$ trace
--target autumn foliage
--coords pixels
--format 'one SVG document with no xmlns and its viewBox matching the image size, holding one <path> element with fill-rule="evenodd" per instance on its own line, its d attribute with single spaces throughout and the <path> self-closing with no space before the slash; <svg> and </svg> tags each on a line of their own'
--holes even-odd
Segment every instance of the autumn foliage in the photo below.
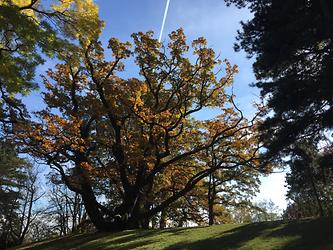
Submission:
<svg viewBox="0 0 333 250">
<path fill-rule="evenodd" d="M 25 151 L 46 162 L 61 175 L 62 180 L 71 190 L 81 194 L 87 212 L 94 225 L 100 230 L 116 230 L 130 228 L 147 227 L 151 218 L 192 192 L 200 192 L 195 188 L 202 186 L 209 175 L 217 171 L 226 171 L 237 170 L 239 175 L 248 169 L 257 170 L 259 144 L 255 138 L 256 132 L 255 121 L 247 121 L 233 101 L 234 96 L 228 93 L 228 89 L 232 84 L 237 68 L 226 60 L 220 61 L 213 50 L 208 47 L 205 38 L 199 38 L 187 46 L 184 30 L 180 29 L 169 34 L 169 42 L 166 46 L 154 39 L 152 32 L 133 34 L 134 47 L 129 42 L 123 43 L 114 38 L 109 41 L 108 47 L 111 51 L 111 55 L 103 49 L 101 43 L 93 40 L 82 43 L 82 49 L 48 72 L 44 79 L 46 90 L 43 94 L 47 108 L 35 114 L 36 118 L 29 121 L 15 124 L 15 133 Z M 136 78 L 125 78 L 125 61 L 134 60 L 140 72 Z M 199 111 L 219 110 L 220 114 L 214 119 L 197 119 Z M 212 165 L 209 154 L 212 149 L 218 152 L 218 156 Z M 230 178 L 231 174 L 226 174 L 226 178 Z"/>
</svg>

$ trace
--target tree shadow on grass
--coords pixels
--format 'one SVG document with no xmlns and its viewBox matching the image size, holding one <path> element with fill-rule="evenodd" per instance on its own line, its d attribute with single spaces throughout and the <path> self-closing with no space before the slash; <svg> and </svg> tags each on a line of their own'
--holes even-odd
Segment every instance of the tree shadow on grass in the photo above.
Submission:
<svg viewBox="0 0 333 250">
<path fill-rule="evenodd" d="M 28 249 L 40 250 L 53 249 L 57 246 L 60 248 L 68 248 L 66 249 L 72 248 L 77 244 L 83 242 L 87 242 L 95 240 L 100 237 L 101 237 L 101 234 L 96 234 L 90 233 L 92 234 L 83 234 L 66 236 L 61 238 L 56 238 L 39 242 L 31 244 L 18 246 L 18 248 L 23 250 Z"/>
<path fill-rule="evenodd" d="M 44 241 L 31 245 L 24 246 L 20 246 L 19 249 L 26 250 L 24 249 L 39 250 L 46 250 L 79 249 L 87 250 L 96 249 L 102 250 L 103 249 L 110 249 L 110 246 L 117 246 L 111 249 L 123 250 L 128 249 L 132 249 L 139 246 L 152 243 L 152 241 L 146 241 L 134 242 L 138 239 L 144 237 L 149 237 L 155 234 L 157 230 L 145 231 L 141 230 L 137 231 L 132 230 L 126 231 L 114 233 L 110 237 L 110 233 L 96 233 L 67 236 L 50 240 Z M 120 245 L 127 243 L 129 243 L 123 246 Z"/>
<path fill-rule="evenodd" d="M 181 236 L 182 241 L 162 249 L 170 250 L 180 249 L 205 250 L 238 249 L 242 247 L 250 249 L 333 249 L 333 218 L 322 218 L 315 220 L 305 220 L 286 223 L 280 221 L 248 224 L 224 231 L 217 235 L 214 232 L 211 237 L 200 240 L 196 240 L 192 238 L 186 239 L 185 235 Z M 85 234 L 69 236 L 51 240 L 20 248 L 21 249 L 46 250 L 77 249 L 89 250 L 92 249 L 102 250 L 106 249 L 125 250 L 131 250 L 139 247 L 143 249 L 161 249 L 162 246 L 158 244 L 159 239 L 167 243 L 168 237 L 173 237 L 173 235 L 180 235 L 187 232 L 189 228 L 172 228 L 174 229 L 156 230 L 130 230 L 112 234 L 106 233 Z M 188 237 L 195 237 L 195 229 L 192 229 Z M 160 248 L 155 247 L 160 246 Z"/>
<path fill-rule="evenodd" d="M 294 221 L 290 222 L 283 227 L 270 233 L 267 237 L 276 237 L 295 236 L 299 236 L 294 240 L 289 242 L 282 248 L 287 249 L 308 249 L 315 250 L 313 249 L 324 250 L 333 250 L 333 218 L 329 217 L 324 217 L 315 220 L 311 219 L 306 220 Z"/>
<path fill-rule="evenodd" d="M 95 233 L 74 235 L 42 241 L 40 242 L 24 246 L 19 246 L 18 249 L 23 250 L 46 250 L 79 249 L 88 250 L 95 249 L 99 250 L 106 249 L 114 249 L 118 250 L 133 249 L 137 247 L 144 246 L 154 243 L 156 240 L 153 239 L 154 236 L 164 234 L 175 233 L 179 231 L 186 230 L 186 228 L 181 228 L 177 229 L 170 229 L 160 230 L 156 229 L 152 230 L 129 230 L 121 232 L 115 233 Z"/>
<path fill-rule="evenodd" d="M 223 232 L 221 235 L 214 238 L 195 241 L 178 243 L 166 248 L 166 250 L 186 249 L 197 250 L 207 249 L 212 250 L 237 249 L 244 247 L 247 249 L 263 249 L 263 246 L 260 246 L 260 242 L 269 243 L 265 249 L 304 249 L 333 250 L 333 218 L 322 218 L 317 220 L 305 220 L 286 223 L 280 221 L 249 224 Z M 258 237 L 261 237 L 256 246 L 246 245 L 246 243 Z M 273 241 L 278 245 L 268 245 Z"/>
<path fill-rule="evenodd" d="M 169 228 L 171 229 L 157 230 L 131 230 L 112 234 L 104 233 L 84 234 L 64 237 L 60 239 L 59 238 L 38 243 L 26 248 L 21 249 L 44 250 L 80 249 L 87 250 L 93 249 L 100 250 L 106 249 L 125 250 L 135 249 L 137 247 L 145 247 L 150 250 L 149 245 L 157 241 L 152 238 L 158 234 L 160 236 L 165 234 L 165 239 L 169 235 L 177 235 L 182 234 L 189 230 L 189 228 Z M 227 249 L 232 247 L 235 248 L 239 244 L 241 244 L 240 240 L 246 241 L 257 237 L 261 231 L 273 226 L 274 223 L 268 223 L 264 224 L 260 223 L 261 224 L 254 224 L 246 225 L 223 232 L 222 237 L 202 240 L 188 243 L 184 242 L 170 246 L 164 249 L 207 249 L 211 250 L 216 249 Z M 195 227 L 194 230 L 199 228 Z"/>
<path fill-rule="evenodd" d="M 209 239 L 205 239 L 192 242 L 186 242 L 178 243 L 167 248 L 167 250 L 184 249 L 196 249 L 200 250 L 205 249 L 213 250 L 230 249 L 236 249 L 242 246 L 246 242 L 251 240 L 261 235 L 263 231 L 273 228 L 280 224 L 280 222 L 269 222 L 265 223 L 257 223 L 249 224 L 232 229 L 223 232 L 221 236 L 218 236 L 214 238 Z"/>
<path fill-rule="evenodd" d="M 127 243 L 125 245 L 115 246 L 114 246 L 113 242 L 108 242 L 94 243 L 93 245 L 89 245 L 77 247 L 74 249 L 91 250 L 104 250 L 108 249 L 117 250 L 129 250 L 148 245 L 153 243 L 156 241 L 150 240 L 143 240 L 139 241 L 133 241 L 135 242 L 129 241 L 123 243 Z"/>
</svg>

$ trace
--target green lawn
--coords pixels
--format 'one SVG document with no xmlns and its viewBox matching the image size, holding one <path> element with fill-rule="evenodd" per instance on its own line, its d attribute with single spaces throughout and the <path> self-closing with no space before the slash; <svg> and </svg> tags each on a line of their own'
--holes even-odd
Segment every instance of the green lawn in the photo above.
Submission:
<svg viewBox="0 0 333 250">
<path fill-rule="evenodd" d="M 36 250 L 81 249 L 85 250 L 102 249 L 130 250 L 133 249 L 165 249 L 169 250 L 174 249 L 196 249 L 200 250 L 229 249 L 299 249 L 316 249 L 320 250 L 329 249 L 333 249 L 333 218 L 322 218 L 315 220 L 309 220 L 295 221 L 287 223 L 281 222 L 268 222 L 248 224 L 230 224 L 207 227 L 187 228 L 178 228 L 162 230 L 131 230 L 113 234 L 84 234 L 55 239 L 21 247 L 15 249 L 32 249 Z"/>
</svg>

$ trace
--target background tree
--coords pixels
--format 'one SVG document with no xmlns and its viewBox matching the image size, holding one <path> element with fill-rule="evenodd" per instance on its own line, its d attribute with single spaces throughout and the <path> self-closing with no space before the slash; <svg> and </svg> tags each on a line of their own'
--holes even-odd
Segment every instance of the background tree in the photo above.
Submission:
<svg viewBox="0 0 333 250">
<path fill-rule="evenodd" d="M 179 198 L 176 202 L 173 203 L 161 212 L 161 214 L 157 217 L 159 220 L 159 228 L 172 227 L 184 227 L 192 225 L 205 225 L 206 223 L 204 204 L 205 200 L 203 196 L 206 193 L 202 193 L 202 189 L 195 187 L 194 189 L 183 197 Z"/>
<path fill-rule="evenodd" d="M 233 223 L 232 212 L 234 208 L 248 204 L 252 204 L 250 200 L 256 193 L 260 182 L 258 178 L 260 172 L 256 169 L 247 168 L 246 165 L 228 169 L 225 165 L 223 168 L 219 168 L 201 181 L 196 187 L 183 197 L 172 204 L 157 218 L 160 220 L 160 229 L 169 226 L 200 225 L 229 223 Z M 201 160 L 205 159 L 209 168 L 217 167 L 223 155 L 224 151 L 217 147 L 208 149 L 203 155 Z"/>
<path fill-rule="evenodd" d="M 250 223 L 252 222 L 253 208 L 252 204 L 246 203 L 242 203 L 237 206 L 232 208 L 231 212 L 233 219 L 234 222 L 237 223 Z"/>
<path fill-rule="evenodd" d="M 258 169 L 248 168 L 241 165 L 236 168 L 232 167 L 230 169 L 226 161 L 225 163 L 225 167 L 217 170 L 209 175 L 206 182 L 207 190 L 207 201 L 208 205 L 207 209 L 208 213 L 208 224 L 210 225 L 222 223 L 224 219 L 230 220 L 228 211 L 232 207 L 242 206 L 246 203 L 250 203 L 250 198 L 254 196 L 258 189 L 260 182 L 258 177 L 260 173 Z M 222 148 L 226 145 L 220 144 L 216 146 L 209 148 L 206 153 L 206 158 L 208 166 L 212 168 L 215 168 L 225 156 L 225 150 Z M 235 154 L 237 152 L 241 152 L 244 146 L 240 141 L 237 147 L 233 148 Z"/>
<path fill-rule="evenodd" d="M 42 194 L 39 193 L 37 189 L 37 177 L 39 172 L 28 162 L 20 158 L 19 158 L 14 146 L 7 141 L 2 143 L 1 147 L 0 166 L 1 173 L 0 178 L 0 237 L 1 241 L 0 248 L 2 249 L 7 247 L 21 244 L 25 239 L 29 231 L 29 227 L 38 213 L 34 208 L 35 203 L 39 200 Z"/>
<path fill-rule="evenodd" d="M 50 180 L 46 187 L 45 194 L 43 197 L 43 201 L 39 203 L 38 209 L 34 209 L 33 218 L 29 226 L 29 229 L 26 236 L 26 241 L 30 242 L 33 241 L 39 241 L 51 238 L 77 233 L 87 232 L 88 226 L 94 229 L 88 221 L 80 195 L 69 190 L 56 176 L 50 173 L 47 176 Z"/>
<path fill-rule="evenodd" d="M 85 212 L 82 200 L 79 194 L 71 191 L 54 175 L 50 175 L 50 191 L 48 195 L 49 197 L 49 205 L 48 214 L 51 219 L 52 217 L 52 230 L 58 234 L 56 235 L 62 236 L 79 231 L 79 226 L 86 218 L 86 212 Z"/>
<path fill-rule="evenodd" d="M 45 80 L 46 91 L 43 97 L 48 108 L 37 113 L 38 119 L 27 124 L 16 124 L 15 131 L 17 137 L 31 154 L 44 160 L 57 171 L 68 188 L 81 195 L 87 212 L 94 225 L 101 231 L 143 227 L 147 226 L 151 217 L 159 213 L 192 190 L 197 184 L 216 170 L 228 166 L 229 169 L 241 166 L 255 168 L 258 163 L 258 144 L 255 138 L 255 129 L 253 122 L 248 122 L 233 102 L 233 96 L 226 94 L 226 87 L 230 86 L 237 68 L 225 60 L 224 76 L 218 78 L 215 68 L 223 63 L 216 59 L 214 51 L 206 46 L 206 39 L 200 38 L 192 42 L 192 51 L 197 58 L 193 63 L 185 57 L 189 50 L 182 30 L 170 33 L 170 41 L 166 48 L 153 38 L 153 32 L 133 34 L 135 49 L 129 50 L 130 43 L 122 43 L 115 39 L 109 40 L 109 46 L 112 50 L 113 59 L 110 63 L 104 59 L 104 51 L 99 42 L 91 41 L 80 61 L 69 61 L 65 64 L 58 64 L 55 70 L 50 70 Z M 216 167 L 207 167 L 201 159 L 201 153 L 210 147 L 223 143 L 225 152 Z M 115 73 L 124 69 L 123 60 L 133 55 L 140 70 L 139 78 L 122 79 Z M 211 120 L 204 121 L 196 120 L 192 115 L 204 108 L 219 108 L 222 114 Z M 109 199 L 104 204 L 98 201 L 96 190 L 105 191 L 104 195 Z M 172 186 L 172 193 L 162 190 Z M 161 192 L 167 195 L 163 198 L 159 195 Z M 174 177 L 175 183 L 167 182 Z"/>
<path fill-rule="evenodd" d="M 38 176 L 41 172 L 37 168 L 28 165 L 26 172 L 27 178 L 19 190 L 21 197 L 20 202 L 20 206 L 18 210 L 19 220 L 19 225 L 17 229 L 12 228 L 12 232 L 17 239 L 15 244 L 22 244 L 26 238 L 29 232 L 32 223 L 40 213 L 44 211 L 36 208 L 36 202 L 45 194 L 38 188 L 39 184 Z"/>
<path fill-rule="evenodd" d="M 255 56 L 253 67 L 258 82 L 254 85 L 261 89 L 261 95 L 267 105 L 267 112 L 272 115 L 267 115 L 261 127 L 263 133 L 262 138 L 268 151 L 265 155 L 273 160 L 282 159 L 274 156 L 282 156 L 288 153 L 288 147 L 299 139 L 323 133 L 327 129 L 332 129 L 333 121 L 332 117 L 333 111 L 333 91 L 332 84 L 333 76 L 332 72 L 333 64 L 333 35 L 332 24 L 333 2 L 328 0 L 310 0 L 306 1 L 300 0 L 281 1 L 275 0 L 225 0 L 229 4 L 233 3 L 240 7 L 248 6 L 254 15 L 253 19 L 242 24 L 243 29 L 238 33 L 236 49 L 243 49 L 247 52 L 249 57 Z"/>
<path fill-rule="evenodd" d="M 287 198 L 291 201 L 285 213 L 287 218 L 295 218 L 319 216 L 327 216 L 332 215 L 333 209 L 332 199 L 333 195 L 332 182 L 333 178 L 331 166 L 326 166 L 322 160 L 325 155 L 324 151 L 320 152 L 317 148 L 317 144 L 314 140 L 313 142 L 303 141 L 296 144 L 293 149 L 291 157 L 289 161 L 290 173 L 288 173 L 286 178 L 288 187 Z"/>
<path fill-rule="evenodd" d="M 11 233 L 11 228 L 13 224 L 18 222 L 18 215 L 16 212 L 19 207 L 19 202 L 20 194 L 19 192 L 20 188 L 27 177 L 23 170 L 26 163 L 18 157 L 14 147 L 7 141 L 1 141 L 0 160 L 0 225 L 0 250 L 12 244 L 13 240 Z"/>
<path fill-rule="evenodd" d="M 63 51 L 80 51 L 80 47 L 75 45 L 74 40 L 82 41 L 92 39 L 97 37 L 103 24 L 98 18 L 98 10 L 93 1 L 87 0 L 60 1 L 18 0 L 0 0 L 0 100 L 1 144 L 6 143 L 12 132 L 12 123 L 20 122 L 29 116 L 20 97 L 37 88 L 35 80 L 35 71 L 37 66 L 43 63 L 46 57 L 64 60 L 74 60 L 70 54 Z M 1 167 L 2 187 L 6 187 L 1 200 L 4 204 L 1 214 L 5 214 L 3 218 L 2 236 L 6 237 L 5 244 L 21 242 L 25 238 L 31 223 L 32 209 L 30 205 L 36 201 L 36 190 L 28 183 L 17 184 L 17 180 L 24 181 L 17 176 L 23 174 L 24 163 L 7 164 L 3 163 Z M 33 175 L 27 174 L 27 181 L 33 181 Z M 16 152 L 11 159 L 20 161 Z M 13 216 L 8 215 L 9 211 L 5 211 L 9 206 Z M 12 227 L 9 233 L 7 226 Z M 13 145 L 13 151 L 18 150 Z M 9 221 L 7 216 L 12 217 Z M 23 211 L 19 211 L 22 207 Z"/>
<path fill-rule="evenodd" d="M 264 200 L 254 203 L 253 210 L 252 221 L 256 222 L 267 221 L 275 221 L 282 218 L 281 217 L 279 210 L 279 207 L 271 200 Z"/>
<path fill-rule="evenodd" d="M 56 56 L 61 59 L 71 55 L 62 53 L 66 51 L 78 50 L 78 47 L 72 43 L 73 39 L 89 39 L 96 38 L 100 32 L 102 23 L 98 18 L 98 10 L 96 5 L 91 0 L 49 1 L 30 0 L 26 1 L 18 0 L 0 0 L 0 7 L 0 102 L 0 121 L 10 123 L 24 116 L 24 107 L 19 99 L 15 99 L 15 94 L 19 93 L 24 95 L 37 87 L 34 77 L 36 67 L 44 62 L 45 56 L 53 57 Z"/>
</svg>

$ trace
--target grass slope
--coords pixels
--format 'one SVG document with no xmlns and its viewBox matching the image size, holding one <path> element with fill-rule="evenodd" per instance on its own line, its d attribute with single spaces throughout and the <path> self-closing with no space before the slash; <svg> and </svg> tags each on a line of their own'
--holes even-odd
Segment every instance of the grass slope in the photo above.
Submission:
<svg viewBox="0 0 333 250">
<path fill-rule="evenodd" d="M 207 227 L 189 228 L 178 228 L 162 230 L 132 230 L 111 234 L 84 234 L 55 239 L 41 242 L 21 247 L 16 249 L 50 250 L 69 249 L 97 250 L 108 249 L 122 250 L 143 249 L 153 249 L 151 250 L 164 249 L 168 250 L 177 249 L 196 249 L 200 250 L 229 249 L 309 249 L 333 249 L 333 218 L 320 218 L 322 219 L 294 221 L 289 223 L 279 222 L 268 222 L 248 224 L 230 224 Z"/>
</svg>

